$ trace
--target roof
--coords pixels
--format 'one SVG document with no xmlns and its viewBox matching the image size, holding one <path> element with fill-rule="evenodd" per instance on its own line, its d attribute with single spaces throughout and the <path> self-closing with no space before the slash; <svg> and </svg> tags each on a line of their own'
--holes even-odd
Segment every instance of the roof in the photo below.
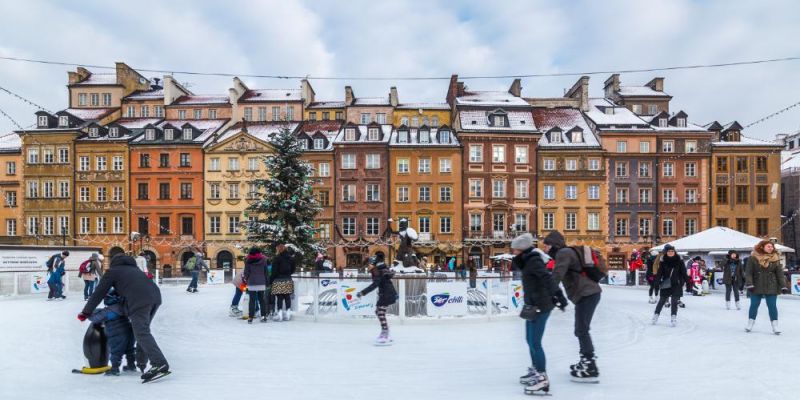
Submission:
<svg viewBox="0 0 800 400">
<path fill-rule="evenodd" d="M 69 108 L 62 111 L 69 113 L 69 114 L 73 116 L 82 120 L 87 121 L 99 120 L 117 110 L 116 108 L 83 108 L 79 109 L 75 108 Z"/>
<path fill-rule="evenodd" d="M 355 98 L 353 105 L 356 106 L 372 105 L 377 106 L 391 106 L 391 104 L 388 95 L 383 97 L 365 97 Z"/>
<path fill-rule="evenodd" d="M 573 108 L 533 108 L 533 115 L 536 126 L 543 132 L 547 132 L 556 127 L 565 132 L 569 131 L 577 127 L 583 131 L 583 142 L 571 143 L 571 136 L 567 135 L 562 135 L 562 142 L 554 144 L 549 142 L 549 135 L 543 135 L 538 144 L 539 147 L 570 147 L 599 148 L 600 144 L 597 138 L 591 130 L 585 120 L 580 110 Z"/>
<path fill-rule="evenodd" d="M 287 128 L 291 131 L 295 131 L 300 123 L 294 122 L 248 122 L 246 125 L 247 133 L 250 135 L 268 143 L 272 141 L 273 136 L 283 128 Z M 244 126 L 242 122 L 238 122 L 223 132 L 219 136 L 214 142 L 217 143 L 224 141 L 240 133 Z"/>
<path fill-rule="evenodd" d="M 728 228 L 717 226 L 677 240 L 667 243 L 675 247 L 678 252 L 702 252 L 735 250 L 738 252 L 745 252 L 749 253 L 757 243 L 763 239 Z M 781 252 L 786 252 L 795 253 L 794 249 L 778 244 L 775 247 Z M 661 252 L 666 244 L 652 248 Z"/>
<path fill-rule="evenodd" d="M 402 103 L 397 105 L 396 109 L 410 109 L 412 110 L 423 109 L 450 110 L 450 104 L 446 103 Z"/>
<path fill-rule="evenodd" d="M 106 142 L 129 141 L 139 135 L 144 131 L 144 127 L 148 125 L 156 125 L 163 119 L 159 118 L 126 118 L 124 119 L 118 119 L 106 125 L 100 135 L 96 137 L 91 137 L 87 134 L 81 135 L 77 140 L 84 142 Z M 114 138 L 110 137 L 108 129 L 113 126 L 120 126 L 126 129 L 124 129 L 119 131 L 119 136 Z M 90 128 L 96 123 L 91 123 L 86 128 Z"/>
<path fill-rule="evenodd" d="M 310 133 L 316 133 L 317 131 L 338 133 L 342 125 L 342 122 L 334 120 L 329 120 L 325 121 L 307 121 L 303 122 L 299 129 L 301 132 Z"/>
<path fill-rule="evenodd" d="M 201 133 L 192 141 L 195 143 L 203 143 L 208 139 L 218 130 L 229 121 L 226 119 L 215 119 L 211 120 L 164 120 L 155 127 L 162 129 L 168 124 L 179 128 L 188 123 L 192 126 L 201 131 Z M 144 139 L 145 135 L 140 135 L 134 139 L 133 142 L 138 143 L 148 143 Z"/>
<path fill-rule="evenodd" d="M 712 146 L 717 147 L 783 147 L 783 145 L 776 142 L 766 141 L 749 137 L 740 134 L 740 141 L 718 141 L 712 142 Z"/>
<path fill-rule="evenodd" d="M 141 100 L 158 100 L 164 98 L 164 92 L 163 88 L 154 89 L 145 91 L 136 91 L 129 95 L 124 98 L 126 100 L 134 100 L 132 101 Z"/>
<path fill-rule="evenodd" d="M 332 108 L 345 108 L 345 101 L 321 101 L 319 102 L 312 102 L 305 108 L 309 109 Z"/>
<path fill-rule="evenodd" d="M 0 135 L 0 153 L 13 153 L 20 152 L 22 144 L 20 136 L 16 132 L 12 132 L 8 134 Z"/>
<path fill-rule="evenodd" d="M 497 127 L 489 125 L 489 114 L 496 110 L 470 110 L 468 109 L 459 111 L 460 126 L 461 130 L 468 131 L 516 132 L 529 132 L 536 131 L 536 126 L 533 119 L 532 112 L 528 110 L 523 111 L 519 110 L 501 110 L 507 114 L 510 127 Z"/>
<path fill-rule="evenodd" d="M 438 128 L 434 127 L 430 128 L 422 127 L 408 127 L 402 126 L 394 129 L 391 135 L 390 142 L 391 146 L 403 147 L 408 146 L 417 148 L 422 147 L 459 147 L 460 143 L 452 129 L 444 125 Z M 446 130 L 450 132 L 448 143 L 442 143 L 438 140 L 440 139 L 438 134 L 439 130 Z M 421 132 L 426 129 L 428 129 L 429 133 L 429 141 L 425 143 L 421 143 L 419 139 Z M 400 135 L 400 131 L 408 131 L 408 142 L 399 142 Z"/>
<path fill-rule="evenodd" d="M 248 90 L 239 98 L 239 102 L 257 102 L 280 101 L 302 101 L 301 92 L 299 89 L 258 89 L 256 90 Z"/>
<path fill-rule="evenodd" d="M 128 129 L 143 129 L 146 125 L 151 124 L 156 125 L 163 120 L 161 118 L 123 118 L 113 121 L 107 125 L 114 125 L 114 124 L 122 126 Z"/>
<path fill-rule="evenodd" d="M 650 125 L 624 106 L 615 105 L 606 99 L 602 98 L 589 98 L 589 110 L 585 112 L 586 117 L 590 119 L 595 124 L 601 128 L 614 125 L 616 129 L 623 129 L 626 127 L 634 126 L 638 129 L 651 129 Z"/>
<path fill-rule="evenodd" d="M 347 124 L 342 127 L 334 140 L 334 144 L 386 144 L 390 139 L 393 128 L 393 126 L 389 124 L 380 125 L 376 124 L 363 125 Z M 368 128 L 369 128 L 374 126 L 379 126 L 382 132 L 382 139 L 379 141 L 371 141 L 367 140 L 368 136 Z M 346 129 L 356 127 L 360 133 L 357 141 L 345 141 L 344 138 Z"/>
<path fill-rule="evenodd" d="M 462 96 L 456 97 L 456 104 L 461 105 L 486 106 L 523 106 L 530 107 L 529 103 L 525 100 L 519 97 L 517 97 L 506 91 L 479 91 L 475 92 L 467 92 Z"/>
<path fill-rule="evenodd" d="M 87 78 L 82 81 L 75 83 L 70 86 L 78 86 L 103 85 L 107 86 L 110 85 L 118 85 L 116 73 L 91 73 Z"/>
<path fill-rule="evenodd" d="M 648 86 L 620 86 L 619 89 L 618 94 L 623 97 L 629 96 L 630 97 L 672 97 L 664 92 L 657 91 Z"/>
<path fill-rule="evenodd" d="M 178 98 L 172 105 L 197 105 L 216 104 L 220 104 L 229 105 L 230 104 L 228 95 L 185 95 Z"/>
</svg>

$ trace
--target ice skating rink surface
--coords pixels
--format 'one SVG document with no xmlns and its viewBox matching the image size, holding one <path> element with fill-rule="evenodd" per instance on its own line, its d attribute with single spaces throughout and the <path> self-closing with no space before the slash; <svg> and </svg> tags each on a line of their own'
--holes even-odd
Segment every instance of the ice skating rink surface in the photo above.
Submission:
<svg viewBox="0 0 800 400">
<path fill-rule="evenodd" d="M 47 302 L 43 296 L 0 299 L 0 399 L 177 399 L 279 398 L 284 399 L 498 399 L 527 398 L 517 380 L 529 364 L 523 321 L 516 318 L 492 322 L 403 324 L 390 319 L 394 347 L 376 347 L 371 344 L 379 331 L 378 323 L 316 323 L 301 320 L 249 324 L 227 316 L 233 286 L 203 287 L 198 294 L 187 294 L 180 288 L 163 288 L 164 301 L 152 329 L 174 373 L 160 382 L 142 385 L 137 373 L 117 377 L 73 375 L 70 371 L 83 365 L 81 342 L 86 326 L 75 319 L 84 302 L 74 294 L 64 301 Z M 648 304 L 645 290 L 606 287 L 592 327 L 602 381 L 598 385 L 573 383 L 568 380 L 568 365 L 578 360 L 577 341 L 572 333 L 573 305 L 564 313 L 553 311 L 544 339 L 553 398 L 574 399 L 786 399 L 796 397 L 797 359 L 800 353 L 800 299 L 781 295 L 778 302 L 783 335 L 772 335 L 764 303 L 753 333 L 744 333 L 749 300 L 743 298 L 741 311 L 725 310 L 723 294 L 684 298 L 688 307 L 679 311 L 677 328 L 668 326 L 669 316 L 666 309 L 656 327 L 649 324 L 655 305 Z"/>
</svg>

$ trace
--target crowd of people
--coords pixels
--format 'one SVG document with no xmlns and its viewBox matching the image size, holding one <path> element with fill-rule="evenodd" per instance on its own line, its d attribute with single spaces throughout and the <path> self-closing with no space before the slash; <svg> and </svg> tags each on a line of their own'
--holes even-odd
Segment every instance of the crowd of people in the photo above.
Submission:
<svg viewBox="0 0 800 400">
<path fill-rule="evenodd" d="M 297 271 L 295 259 L 289 247 L 284 244 L 278 244 L 275 248 L 273 259 L 269 259 L 265 256 L 262 249 L 258 247 L 254 247 L 249 250 L 245 260 L 245 266 L 242 273 L 234 278 L 232 282 L 235 287 L 235 291 L 230 307 L 230 316 L 240 318 L 245 314 L 239 309 L 239 304 L 244 293 L 247 293 L 249 298 L 247 320 L 251 324 L 259 312 L 261 322 L 266 323 L 271 315 L 274 321 L 289 321 L 292 316 L 292 297 L 294 293 L 294 283 L 291 276 Z M 321 261 L 323 266 L 326 258 L 318 256 L 315 263 Z"/>
</svg>

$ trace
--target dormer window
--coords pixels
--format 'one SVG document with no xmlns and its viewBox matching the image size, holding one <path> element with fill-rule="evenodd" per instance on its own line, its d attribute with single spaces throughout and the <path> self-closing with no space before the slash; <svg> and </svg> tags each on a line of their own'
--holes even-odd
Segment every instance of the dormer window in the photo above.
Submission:
<svg viewBox="0 0 800 400">
<path fill-rule="evenodd" d="M 686 127 L 686 119 L 684 118 L 678 118 L 677 121 L 677 126 L 680 127 Z"/>
<path fill-rule="evenodd" d="M 149 128 L 145 130 L 145 139 L 149 141 L 151 141 L 155 140 L 155 129 L 151 128 Z"/>
<path fill-rule="evenodd" d="M 302 150 L 307 150 L 308 148 L 308 140 L 304 139 L 300 139 L 300 145 Z"/>
<path fill-rule="evenodd" d="M 49 127 L 48 126 L 48 117 L 44 115 L 40 115 L 39 117 L 38 115 L 38 124 L 37 122 L 38 127 L 43 128 Z"/>
<path fill-rule="evenodd" d="M 583 134 L 581 131 L 577 131 L 577 130 L 572 132 L 572 143 L 582 143 L 583 141 Z"/>
<path fill-rule="evenodd" d="M 401 130 L 398 134 L 398 143 L 408 143 L 409 141 L 409 132 L 405 130 Z"/>
<path fill-rule="evenodd" d="M 188 128 L 183 128 L 182 135 L 182 139 L 188 141 L 193 139 L 193 135 L 192 128 L 186 127 Z"/>
<path fill-rule="evenodd" d="M 356 139 L 355 129 L 353 128 L 349 128 L 345 130 L 345 141 L 355 141 Z"/>
<path fill-rule="evenodd" d="M 668 126 L 668 122 L 666 118 L 659 118 L 658 121 L 658 126 L 662 128 L 664 128 Z"/>
<path fill-rule="evenodd" d="M 615 112 L 613 107 L 606 107 L 605 110 L 604 109 L 606 115 L 613 115 Z"/>
<path fill-rule="evenodd" d="M 562 133 L 559 131 L 555 131 L 551 133 L 551 142 L 554 143 L 562 143 Z"/>
<path fill-rule="evenodd" d="M 504 116 L 500 115 L 494 115 L 492 116 L 493 126 L 497 127 L 501 127 L 505 126 L 505 121 Z"/>
<path fill-rule="evenodd" d="M 59 127 L 68 127 L 69 125 L 69 117 L 67 116 L 60 116 L 59 119 Z"/>
<path fill-rule="evenodd" d="M 369 128 L 368 131 L 368 140 L 371 141 L 378 141 L 379 139 L 379 132 L 377 128 Z"/>
<path fill-rule="evenodd" d="M 168 128 L 164 130 L 164 139 L 168 141 L 170 141 L 174 139 L 174 131 L 172 128 Z"/>
<path fill-rule="evenodd" d="M 441 144 L 449 144 L 450 142 L 450 132 L 446 130 L 443 130 L 438 132 L 439 142 Z"/>
<path fill-rule="evenodd" d="M 89 137 L 96 138 L 99 136 L 99 131 L 97 127 L 91 127 L 89 130 Z"/>
<path fill-rule="evenodd" d="M 419 133 L 419 142 L 422 143 L 430 143 L 430 131 L 426 130 L 421 130 Z"/>
<path fill-rule="evenodd" d="M 109 128 L 109 137 L 114 138 L 120 137 L 119 136 L 119 128 L 117 127 L 113 127 Z"/>
<path fill-rule="evenodd" d="M 315 138 L 314 141 L 314 149 L 320 150 L 325 148 L 325 140 L 322 138 Z"/>
</svg>

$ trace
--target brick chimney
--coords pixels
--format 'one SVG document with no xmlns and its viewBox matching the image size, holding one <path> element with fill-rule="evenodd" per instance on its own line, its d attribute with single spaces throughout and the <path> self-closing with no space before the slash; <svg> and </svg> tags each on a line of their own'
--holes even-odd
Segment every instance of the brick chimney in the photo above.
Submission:
<svg viewBox="0 0 800 400">
<path fill-rule="evenodd" d="M 453 109 L 456 97 L 458 97 L 459 93 L 459 88 L 460 86 L 458 80 L 458 75 L 454 73 L 451 77 L 448 87 L 448 90 L 446 96 L 446 101 Z"/>
<path fill-rule="evenodd" d="M 516 78 L 512 83 L 508 91 L 511 94 L 516 97 L 521 97 L 521 92 L 522 88 L 521 84 L 521 80 L 520 78 Z"/>
<path fill-rule="evenodd" d="M 315 102 L 315 92 L 309 81 L 306 79 L 301 79 L 301 98 L 303 99 L 303 103 L 304 107 L 308 107 L 309 104 Z"/>
<path fill-rule="evenodd" d="M 589 107 L 588 105 L 589 93 L 589 76 L 582 76 L 566 93 L 564 97 L 571 98 L 579 100 L 579 106 L 582 111 L 588 111 Z"/>
<path fill-rule="evenodd" d="M 389 99 L 392 106 L 395 107 L 399 104 L 399 99 L 398 92 L 396 87 L 392 86 L 390 89 Z"/>
<path fill-rule="evenodd" d="M 76 72 L 68 71 L 68 84 L 74 84 L 83 81 L 91 75 L 91 72 L 85 68 L 81 67 L 77 67 Z"/>
<path fill-rule="evenodd" d="M 351 86 L 345 86 L 345 106 L 349 106 L 353 105 L 355 99 L 353 90 Z"/>
<path fill-rule="evenodd" d="M 604 95 L 606 99 L 610 99 L 615 100 L 617 97 L 617 93 L 619 92 L 620 84 L 619 74 L 612 74 L 604 83 Z"/>
<path fill-rule="evenodd" d="M 655 91 L 662 92 L 664 91 L 664 79 L 666 78 L 660 77 L 656 77 L 649 81 L 645 86 L 649 87 Z"/>
</svg>

